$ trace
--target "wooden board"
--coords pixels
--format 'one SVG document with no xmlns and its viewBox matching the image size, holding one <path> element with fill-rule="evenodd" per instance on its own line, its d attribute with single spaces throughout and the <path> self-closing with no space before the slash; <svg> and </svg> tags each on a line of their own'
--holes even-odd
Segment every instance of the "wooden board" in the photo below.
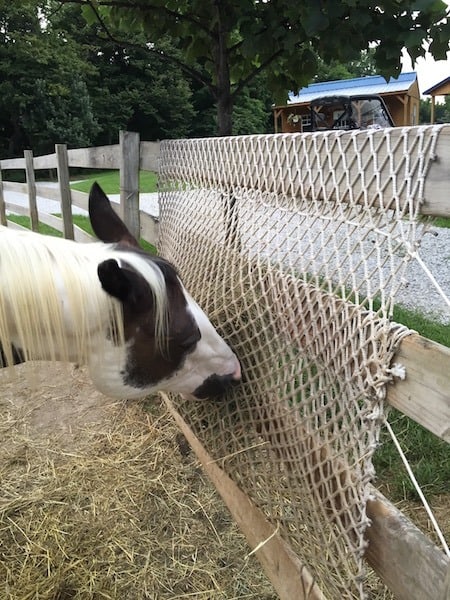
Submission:
<svg viewBox="0 0 450 600">
<path fill-rule="evenodd" d="M 159 232 L 159 224 L 158 220 L 144 212 L 140 210 L 140 226 L 141 238 L 155 246 L 157 246 L 158 242 Z"/>
<path fill-rule="evenodd" d="M 90 148 L 81 148 L 68 150 L 68 163 L 70 167 L 77 167 L 101 169 L 120 169 L 120 157 L 119 144 L 115 145 L 94 147 Z"/>
<path fill-rule="evenodd" d="M 152 171 L 157 173 L 159 170 L 160 142 L 150 142 L 144 141 L 140 143 L 140 163 L 139 168 L 143 170 Z"/>
<path fill-rule="evenodd" d="M 399 600 L 449 600 L 445 597 L 450 559 L 425 536 L 421 531 L 378 491 L 371 487 L 371 499 L 367 504 L 367 514 L 373 523 L 366 533 L 369 544 L 365 558 L 387 586 L 391 589 Z M 204 469 L 224 500 L 237 524 L 246 537 L 251 548 L 273 535 L 274 529 L 260 511 L 215 462 L 177 411 L 165 394 L 162 395 L 178 425 L 199 459 Z M 302 561 L 276 534 L 256 554 L 281 599 L 298 600 L 305 598 L 321 598 L 321 593 L 316 584 L 311 588 L 312 581 L 311 576 Z M 322 444 L 317 443 L 311 434 L 309 447 L 317 447 L 323 469 L 323 460 L 327 459 L 329 465 L 333 465 L 340 477 L 346 470 Z M 305 581 L 308 589 L 313 589 L 313 595 L 303 595 Z"/>
<path fill-rule="evenodd" d="M 397 379 L 393 385 L 388 386 L 387 393 L 387 402 L 444 440 L 450 443 L 450 387 L 449 383 L 450 371 L 450 349 L 442 345 L 416 334 L 404 338 L 393 360 L 406 368 L 406 380 Z"/>
<path fill-rule="evenodd" d="M 334 131 L 323 133 L 287 134 L 260 136 L 242 136 L 198 141 L 195 146 L 177 144 L 178 162 L 164 167 L 165 171 L 176 179 L 186 179 L 196 186 L 256 190 L 278 196 L 280 203 L 285 198 L 302 198 L 316 202 L 361 204 L 370 207 L 404 207 L 410 198 L 419 199 L 423 182 L 423 201 L 419 211 L 425 215 L 450 216 L 450 203 L 448 196 L 450 153 L 450 124 L 441 127 L 434 150 L 430 145 L 432 126 L 397 128 L 387 130 L 346 132 Z M 422 183 L 418 179 L 423 163 L 430 156 L 430 164 Z M 168 146 L 169 153 L 171 141 L 164 141 Z M 391 169 L 397 176 L 391 177 Z"/>
<path fill-rule="evenodd" d="M 450 568 L 450 559 L 440 550 L 434 546 L 426 536 L 378 491 L 373 488 L 373 499 L 367 503 L 367 513 L 372 521 L 372 525 L 367 531 L 367 537 L 369 545 L 365 555 L 366 560 L 380 576 L 398 600 L 450 600 L 446 593 L 446 578 Z"/>
<path fill-rule="evenodd" d="M 176 410 L 166 394 L 162 394 L 169 409 L 186 438 L 196 454 L 204 469 L 222 497 L 237 524 L 245 536 L 252 550 L 258 549 L 254 552 L 279 596 L 280 600 L 325 600 L 325 597 L 316 584 L 307 568 L 282 539 L 261 512 L 216 463 L 201 444 L 192 431 Z"/>
</svg>

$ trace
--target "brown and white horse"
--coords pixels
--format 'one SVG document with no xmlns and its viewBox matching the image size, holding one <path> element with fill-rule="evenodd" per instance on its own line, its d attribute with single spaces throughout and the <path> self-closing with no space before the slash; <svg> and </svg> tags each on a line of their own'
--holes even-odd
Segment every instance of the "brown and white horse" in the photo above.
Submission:
<svg viewBox="0 0 450 600">
<path fill-rule="evenodd" d="M 93 229 L 101 242 L 84 244 L 4 227 L 0 228 L 0 365 L 6 366 L 30 360 L 63 360 L 87 364 L 94 384 L 101 391 L 113 397 L 137 398 L 158 390 L 186 394 L 201 398 L 218 395 L 231 384 L 239 382 L 241 376 L 240 365 L 234 353 L 215 330 L 205 314 L 185 289 L 174 267 L 162 258 L 145 253 L 112 208 L 108 199 L 98 185 L 94 184 L 89 195 L 89 213 Z"/>
</svg>

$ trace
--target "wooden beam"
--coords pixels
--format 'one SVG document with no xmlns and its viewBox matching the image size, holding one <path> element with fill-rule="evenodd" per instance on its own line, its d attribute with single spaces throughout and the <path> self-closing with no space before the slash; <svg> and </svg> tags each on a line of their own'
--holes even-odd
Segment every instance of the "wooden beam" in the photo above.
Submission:
<svg viewBox="0 0 450 600">
<path fill-rule="evenodd" d="M 373 524 L 367 529 L 366 534 L 369 544 L 365 556 L 366 560 L 379 575 L 398 600 L 449 600 L 449 596 L 445 596 L 447 583 L 446 579 L 450 569 L 450 560 L 444 553 L 434 546 L 426 536 L 378 491 L 374 489 L 373 493 L 374 499 L 367 502 L 367 513 Z"/>
<path fill-rule="evenodd" d="M 24 154 L 26 166 L 26 178 L 28 189 L 28 197 L 29 213 L 31 225 L 31 229 L 36 232 L 39 230 L 39 224 L 36 194 L 36 190 L 35 175 L 33 161 L 33 152 L 30 150 L 25 150 Z"/>
<path fill-rule="evenodd" d="M 1 167 L 0 169 L 0 225 L 6 226 L 7 224 L 6 211 L 5 206 L 4 191 L 4 187 L 2 174 Z"/>
<path fill-rule="evenodd" d="M 444 593 L 449 583 L 447 579 L 450 566 L 450 559 L 438 548 L 402 513 L 371 485 L 371 497 L 366 506 L 367 514 L 373 524 L 365 531 L 369 544 L 364 557 L 381 579 L 399 600 L 448 600 Z M 220 493 L 251 547 L 256 547 L 259 542 L 270 537 L 274 530 L 250 500 L 217 465 L 176 410 L 168 398 L 163 394 L 170 411 L 194 450 L 208 475 Z M 279 457 L 294 478 L 295 464 L 276 442 L 280 431 L 289 429 L 291 438 L 299 441 L 302 450 L 314 450 L 318 468 L 316 472 L 311 471 L 311 484 L 319 495 L 326 494 L 320 501 L 331 502 L 326 489 L 343 489 L 339 483 L 346 474 L 351 477 L 350 471 L 331 454 L 331 449 L 293 420 L 291 414 L 278 411 L 276 415 L 277 427 L 275 434 L 261 428 L 260 435 L 269 443 L 275 443 L 273 448 L 280 453 Z M 301 600 L 304 596 L 296 595 L 293 591 L 305 575 L 311 584 L 310 576 L 306 576 L 300 558 L 293 559 L 292 550 L 282 554 L 277 541 L 271 541 L 256 554 L 281 598 Z M 332 502 L 337 502 L 342 509 L 341 502 L 345 502 L 345 494 L 333 496 Z M 325 471 L 328 488 L 318 485 Z M 337 513 L 330 504 L 327 513 L 332 520 Z M 293 587 L 287 588 L 283 581 L 292 577 Z"/>
<path fill-rule="evenodd" d="M 62 217 L 64 225 L 64 237 L 67 239 L 74 239 L 74 229 L 72 211 L 71 196 L 67 148 L 65 144 L 55 144 L 57 163 L 58 184 L 60 195 L 60 200 Z"/>
<path fill-rule="evenodd" d="M 139 155 L 140 147 L 139 134 L 134 132 L 120 131 L 120 202 L 123 220 L 131 233 L 138 239 L 140 235 L 139 192 Z"/>
<path fill-rule="evenodd" d="M 393 360 L 406 368 L 406 376 L 404 380 L 397 379 L 393 385 L 388 386 L 387 393 L 387 402 L 407 415 L 442 439 L 450 443 L 450 388 L 449 384 L 450 364 L 450 349 L 442 345 L 416 334 L 404 338 Z"/>
<path fill-rule="evenodd" d="M 180 146 L 177 150 L 179 154 L 193 152 L 193 155 L 180 156 L 179 164 L 173 165 L 173 176 L 185 178 L 197 186 L 228 188 L 242 187 L 275 194 L 281 197 L 294 197 L 310 199 L 319 202 L 353 203 L 371 207 L 394 208 L 398 205 L 405 206 L 412 191 L 407 179 L 412 179 L 412 189 L 424 160 L 430 159 L 429 167 L 424 179 L 423 194 L 424 200 L 420 207 L 421 215 L 450 216 L 450 203 L 448 199 L 448 166 L 450 162 L 450 124 L 441 127 L 433 153 L 418 143 L 421 138 L 430 140 L 433 129 L 423 127 L 391 128 L 387 137 L 386 130 L 346 132 L 337 131 L 291 135 L 257 136 L 237 136 L 233 138 L 202 140 L 200 155 L 196 156 L 197 147 Z M 208 162 L 202 160 L 210 143 L 217 150 L 222 147 L 222 152 L 211 153 Z M 255 177 L 249 181 L 248 173 L 265 173 L 264 177 Z M 408 160 L 405 159 L 406 136 L 409 140 Z M 236 161 L 235 156 L 245 156 L 246 160 Z M 163 142 L 170 148 L 171 140 Z M 391 177 L 392 168 L 397 176 Z"/>
<path fill-rule="evenodd" d="M 204 469 L 226 504 L 237 524 L 247 539 L 250 547 L 254 550 L 261 544 L 255 553 L 281 600 L 325 600 L 324 596 L 313 579 L 306 567 L 293 552 L 288 545 L 278 534 L 262 513 L 240 489 L 226 473 L 221 469 L 202 445 L 178 412 L 166 394 L 162 394 L 168 408 L 183 433 L 196 454 Z"/>
<path fill-rule="evenodd" d="M 160 151 L 160 142 L 155 142 L 141 141 L 140 146 L 139 159 L 140 163 L 139 167 L 140 169 L 154 172 L 159 173 Z"/>
<path fill-rule="evenodd" d="M 120 159 L 119 144 L 114 145 L 93 147 L 91 148 L 86 148 L 70 149 L 68 152 L 68 163 L 70 167 L 94 168 L 99 169 L 120 169 Z"/>
</svg>

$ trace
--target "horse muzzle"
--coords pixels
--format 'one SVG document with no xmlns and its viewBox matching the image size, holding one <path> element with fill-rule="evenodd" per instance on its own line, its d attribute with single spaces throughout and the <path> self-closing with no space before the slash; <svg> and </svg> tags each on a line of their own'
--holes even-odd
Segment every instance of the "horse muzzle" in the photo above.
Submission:
<svg viewBox="0 0 450 600">
<path fill-rule="evenodd" d="M 210 376 L 193 392 L 193 396 L 199 399 L 213 398 L 222 395 L 229 388 L 234 385 L 237 385 L 241 380 L 241 370 L 238 360 L 235 371 L 232 373 L 224 375 L 220 375 L 214 374 Z"/>
</svg>

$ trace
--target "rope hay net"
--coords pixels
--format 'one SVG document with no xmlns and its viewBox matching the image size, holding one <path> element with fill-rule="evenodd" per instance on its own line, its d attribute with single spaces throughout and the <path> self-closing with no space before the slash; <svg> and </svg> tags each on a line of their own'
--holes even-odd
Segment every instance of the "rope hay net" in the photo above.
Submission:
<svg viewBox="0 0 450 600">
<path fill-rule="evenodd" d="M 369 523 L 364 509 L 374 475 L 371 459 L 378 440 L 386 388 L 397 372 L 390 366 L 399 341 L 409 331 L 388 321 L 412 251 L 420 241 L 421 229 L 418 217 L 426 171 L 432 159 L 438 131 L 429 127 L 367 132 L 275 135 L 166 141 L 161 144 L 160 187 L 160 253 L 176 265 L 185 285 L 238 355 L 242 365 L 245 382 L 223 402 L 198 402 L 174 398 L 178 410 L 210 453 L 280 531 L 309 569 L 326 597 L 365 598 L 365 579 L 363 557 L 366 546 L 364 532 Z"/>
</svg>

